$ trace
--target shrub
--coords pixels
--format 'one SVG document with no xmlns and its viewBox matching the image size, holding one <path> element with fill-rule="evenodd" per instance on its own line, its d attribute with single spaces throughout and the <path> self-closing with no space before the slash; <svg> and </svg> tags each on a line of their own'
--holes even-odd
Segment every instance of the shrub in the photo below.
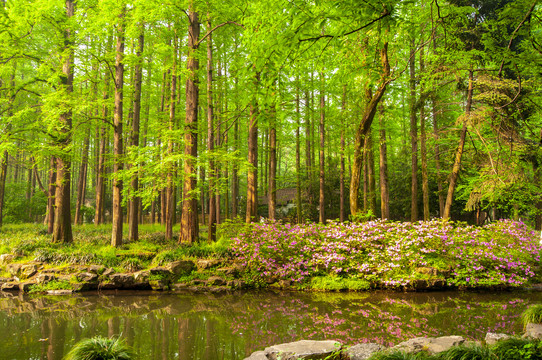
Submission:
<svg viewBox="0 0 542 360">
<path fill-rule="evenodd" d="M 76 344 L 64 358 L 64 360 L 130 360 L 134 359 L 134 355 L 130 348 L 119 338 L 116 339 L 112 338 L 106 338 L 97 336 L 92 338 L 82 340 Z"/>
<path fill-rule="evenodd" d="M 542 359 L 542 342 L 539 340 L 531 340 L 525 339 L 512 338 L 497 342 L 492 348 L 492 350 L 499 360 L 521 360 L 525 359 L 534 360 L 538 360 Z"/>
<path fill-rule="evenodd" d="M 444 352 L 439 355 L 439 360 L 496 360 L 495 356 L 488 347 L 475 345 L 476 346 L 459 346 L 453 347 Z"/>
</svg>

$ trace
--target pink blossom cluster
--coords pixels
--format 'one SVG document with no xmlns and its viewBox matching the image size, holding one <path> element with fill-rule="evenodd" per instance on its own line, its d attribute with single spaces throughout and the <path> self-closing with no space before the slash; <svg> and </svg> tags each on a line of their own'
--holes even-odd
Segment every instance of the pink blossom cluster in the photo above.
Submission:
<svg viewBox="0 0 542 360">
<path fill-rule="evenodd" d="M 518 286 L 526 284 L 535 274 L 534 269 L 539 262 L 541 248 L 537 234 L 529 230 L 525 224 L 509 220 L 503 220 L 481 227 L 440 220 L 413 223 L 376 220 L 361 223 L 298 224 L 294 225 L 275 222 L 254 224 L 244 233 L 235 238 L 232 245 L 233 252 L 248 270 L 265 278 L 286 279 L 301 283 L 311 277 L 328 275 L 359 278 L 391 287 L 407 286 L 412 280 L 428 277 L 444 277 L 449 285 L 469 287 L 500 286 Z"/>
</svg>

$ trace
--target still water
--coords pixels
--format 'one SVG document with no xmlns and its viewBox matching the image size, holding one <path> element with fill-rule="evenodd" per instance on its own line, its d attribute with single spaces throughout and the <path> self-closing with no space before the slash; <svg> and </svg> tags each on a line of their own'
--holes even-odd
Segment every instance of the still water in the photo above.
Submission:
<svg viewBox="0 0 542 360">
<path fill-rule="evenodd" d="M 122 336 L 135 350 L 139 359 L 237 360 L 269 345 L 305 339 L 334 339 L 346 344 L 373 342 L 389 345 L 417 336 L 461 335 L 469 338 L 482 339 L 487 332 L 521 333 L 519 316 L 528 305 L 542 302 L 542 292 L 467 293 L 459 292 L 411 293 L 372 292 L 362 293 L 314 293 L 253 291 L 227 294 L 174 294 L 121 292 L 64 296 L 12 296 L 0 293 L 0 359 L 35 359 L 60 360 L 78 340 L 98 335 L 107 336 Z"/>
</svg>

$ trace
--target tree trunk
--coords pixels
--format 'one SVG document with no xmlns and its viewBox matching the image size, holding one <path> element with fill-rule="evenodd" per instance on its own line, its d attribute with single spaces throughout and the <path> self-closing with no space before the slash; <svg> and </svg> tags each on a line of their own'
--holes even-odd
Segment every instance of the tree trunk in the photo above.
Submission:
<svg viewBox="0 0 542 360">
<path fill-rule="evenodd" d="M 238 170 L 238 166 L 237 162 L 234 162 L 232 168 L 232 217 L 233 219 L 237 218 L 238 214 L 238 207 L 239 185 Z M 233 151 L 236 152 L 239 148 L 239 120 L 237 116 L 234 121 L 235 121 L 234 128 L 234 144 Z M 236 113 L 238 113 L 238 104 L 236 101 Z M 237 79 L 236 81 L 236 88 L 237 86 Z"/>
<path fill-rule="evenodd" d="M 212 45 L 212 35 L 209 35 L 207 41 L 207 129 L 207 147 L 209 154 L 209 208 L 208 231 L 208 241 L 212 242 L 216 241 L 216 211 L 217 199 L 215 195 L 216 191 L 216 185 L 215 181 L 216 177 L 216 164 L 214 158 L 214 146 L 215 140 L 214 133 L 213 92 L 212 84 L 213 78 L 213 68 Z M 210 32 L 211 26 L 210 15 L 208 12 L 207 28 Z"/>
<path fill-rule="evenodd" d="M 276 110 L 273 103 L 273 107 L 270 112 L 269 135 L 269 175 L 268 198 L 268 216 L 270 220 L 275 220 L 276 208 L 276 184 L 277 162 L 277 150 L 276 127 Z"/>
<path fill-rule="evenodd" d="M 373 141 L 372 130 L 369 130 L 368 136 L 367 147 L 367 172 L 368 194 L 368 209 L 373 216 L 376 214 L 376 180 L 374 162 Z"/>
<path fill-rule="evenodd" d="M 381 203 L 381 219 L 389 219 L 390 215 L 389 206 L 389 189 L 388 180 L 387 157 L 387 145 L 386 132 L 384 120 L 384 107 L 380 104 L 380 115 L 379 119 L 380 131 L 380 149 L 379 153 L 380 157 L 380 175 L 379 179 Z"/>
<path fill-rule="evenodd" d="M 301 116 L 300 111 L 300 92 L 299 75 L 296 80 L 296 211 L 297 223 L 302 223 L 302 214 L 301 191 L 301 165 L 300 142 L 300 126 L 301 128 L 300 120 Z"/>
<path fill-rule="evenodd" d="M 434 95 L 431 99 L 432 107 L 433 133 L 434 138 L 435 142 L 435 161 L 436 175 L 439 203 L 439 215 L 442 216 L 444 212 L 445 204 L 444 188 L 441 171 L 440 157 L 439 134 L 437 119 L 436 100 Z"/>
<path fill-rule="evenodd" d="M 339 218 L 340 222 L 344 222 L 346 220 L 345 217 L 345 156 L 345 127 L 346 125 L 344 120 L 346 115 L 346 94 L 347 88 L 346 83 L 344 86 L 343 84 L 342 103 L 341 130 L 340 141 L 340 197 L 339 214 Z"/>
<path fill-rule="evenodd" d="M 177 85 L 177 52 L 178 54 L 177 36 L 174 34 L 173 41 L 173 47 L 174 51 L 173 56 L 173 64 L 171 70 L 170 98 L 169 111 L 169 130 L 170 134 L 167 139 L 168 145 L 167 152 L 169 156 L 173 156 L 174 144 L 172 135 L 175 128 L 176 93 Z M 166 180 L 167 184 L 165 192 L 165 237 L 169 240 L 173 238 L 173 228 L 175 208 L 174 193 L 174 163 L 170 162 L 168 167 L 167 178 Z"/>
<path fill-rule="evenodd" d="M 114 120 L 113 129 L 114 127 L 113 172 L 112 221 L 112 231 L 111 246 L 118 247 L 122 245 L 122 230 L 123 224 L 122 201 L 122 191 L 123 183 L 120 174 L 123 168 L 123 160 L 120 158 L 124 155 L 123 148 L 123 96 L 124 74 L 124 19 L 126 10 L 124 7 L 118 20 L 116 49 L 115 78 L 115 85 Z"/>
<path fill-rule="evenodd" d="M 449 219 L 451 216 L 451 208 L 453 200 L 453 197 L 457 183 L 461 166 L 461 162 L 466 138 L 468 119 L 470 115 L 472 103 L 473 85 L 473 70 L 469 70 L 469 82 L 467 94 L 467 101 L 465 114 L 463 119 L 463 123 L 460 135 L 460 141 L 455 156 L 455 158 L 450 178 L 446 201 L 443 216 L 444 219 Z"/>
<path fill-rule="evenodd" d="M 422 177 L 423 210 L 423 220 L 428 221 L 430 217 L 429 200 L 429 184 L 428 173 L 426 137 L 425 114 L 425 101 L 421 98 L 420 113 L 420 137 Z M 420 52 L 420 74 L 424 74 L 424 52 L 423 47 Z M 423 84 L 420 88 L 420 94 L 424 93 Z"/>
<path fill-rule="evenodd" d="M 141 103 L 142 85 L 143 73 L 143 63 L 144 37 L 145 25 L 140 23 L 140 32 L 138 38 L 138 47 L 136 51 L 136 56 L 137 62 L 135 68 L 133 107 L 133 113 L 132 130 L 130 136 L 130 143 L 133 148 L 137 149 L 139 148 Z M 131 205 L 129 209 L 129 231 L 128 235 L 129 241 L 136 242 L 139 237 L 138 231 L 140 219 L 140 215 L 139 211 L 141 199 L 138 195 L 139 187 L 139 176 L 137 170 L 132 177 L 130 185 L 133 195 L 130 203 Z"/>
<path fill-rule="evenodd" d="M 88 164 L 88 154 L 90 143 L 90 127 L 86 133 L 83 146 L 81 163 L 77 186 L 77 196 L 74 223 L 76 225 L 82 224 L 81 208 L 84 204 L 86 189 L 86 183 Z"/>
<path fill-rule="evenodd" d="M 410 78 L 409 82 L 410 94 L 409 100 L 410 114 L 410 127 L 411 149 L 411 215 L 410 219 L 412 223 L 418 220 L 418 206 L 417 202 L 418 194 L 418 183 L 417 179 L 418 165 L 418 157 L 417 153 L 418 149 L 417 121 L 416 110 L 416 90 L 415 57 L 414 40 L 413 38 L 410 47 L 410 53 L 409 70 Z"/>
<path fill-rule="evenodd" d="M 325 157 L 324 153 L 325 131 L 325 106 L 324 83 L 324 76 L 323 71 L 320 75 L 321 79 L 320 100 L 320 111 L 319 134 L 319 222 L 323 224 L 326 222 L 325 215 L 325 196 L 324 192 L 325 188 Z"/>
<path fill-rule="evenodd" d="M 70 243 L 73 241 L 71 224 L 70 195 L 71 167 L 71 158 L 70 153 L 72 139 L 71 135 L 72 125 L 72 115 L 71 110 L 60 114 L 60 120 L 61 128 L 59 136 L 60 139 L 58 144 L 62 150 L 62 154 L 57 159 L 57 179 L 55 202 L 55 215 L 52 238 L 52 242 Z M 73 81 L 74 77 L 73 60 L 74 56 L 73 47 L 73 30 L 69 29 L 65 29 L 64 39 L 65 49 L 68 55 L 64 60 L 62 72 L 62 84 L 69 97 L 73 92 Z M 66 14 L 68 19 L 73 18 L 75 9 L 73 0 L 66 0 Z"/>
<path fill-rule="evenodd" d="M 257 156 L 258 142 L 258 103 L 253 99 L 250 110 L 248 136 L 248 161 L 250 166 L 247 172 L 247 194 L 246 221 L 248 223 L 258 220 L 257 217 L 258 216 L 257 209 L 258 204 L 257 199 L 257 188 L 258 166 Z M 257 81 L 259 80 L 257 76 Z"/>
<path fill-rule="evenodd" d="M 371 98 L 365 109 L 356 133 L 354 148 L 354 160 L 352 164 L 350 191 L 350 203 L 351 213 L 354 218 L 359 214 L 359 207 L 358 202 L 359 188 L 362 165 L 362 153 L 365 137 L 369 130 L 373 120 L 378 105 L 388 85 L 392 80 L 389 78 L 390 72 L 387 50 L 388 44 L 384 42 L 384 45 L 380 52 L 380 56 L 383 69 L 381 76 L 380 83 L 378 88 Z"/>
<path fill-rule="evenodd" d="M 199 38 L 200 28 L 198 17 L 198 13 L 194 11 L 192 2 L 191 1 L 189 12 L 188 47 L 186 93 L 185 147 L 184 152 L 185 157 L 184 168 L 183 200 L 181 222 L 181 228 L 179 242 L 184 243 L 192 243 L 198 240 L 199 231 L 198 222 L 198 215 L 196 190 L 196 175 L 195 160 L 197 156 L 197 136 L 198 98 L 199 93 L 197 72 L 199 67 L 199 62 L 197 56 L 197 43 Z"/>
<path fill-rule="evenodd" d="M 3 217 L 3 213 L 5 194 L 5 187 L 7 175 L 8 156 L 8 152 L 4 150 L 2 157 L 0 161 L 0 228 L 2 225 Z"/>
<path fill-rule="evenodd" d="M 55 156 L 51 156 L 50 163 L 49 171 L 48 196 L 47 207 L 46 222 L 48 230 L 48 234 L 53 234 L 55 211 L 55 205 L 56 187 L 57 165 L 57 160 Z"/>
</svg>

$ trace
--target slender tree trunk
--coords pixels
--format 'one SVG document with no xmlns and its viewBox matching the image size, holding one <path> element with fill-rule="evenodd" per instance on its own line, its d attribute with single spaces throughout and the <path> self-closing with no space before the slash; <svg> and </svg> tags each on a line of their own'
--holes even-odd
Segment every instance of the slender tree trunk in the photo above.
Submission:
<svg viewBox="0 0 542 360">
<path fill-rule="evenodd" d="M 48 234 L 53 234 L 55 211 L 55 206 L 56 186 L 57 164 L 57 160 L 55 156 L 51 156 L 50 162 L 48 184 L 48 198 L 47 207 L 46 222 L 48 230 Z"/>
<path fill-rule="evenodd" d="M 323 224 L 326 220 L 325 215 L 325 196 L 324 192 L 325 188 L 325 156 L 324 152 L 325 136 L 325 106 L 324 83 L 324 76 L 323 71 L 320 75 L 321 79 L 320 102 L 320 111 L 319 134 L 320 141 L 319 148 L 319 222 Z"/>
<path fill-rule="evenodd" d="M 5 194 L 5 187 L 7 175 L 8 165 L 8 152 L 4 151 L 2 155 L 2 157 L 0 161 L 0 227 L 2 226 L 3 218 L 3 213 Z"/>
<path fill-rule="evenodd" d="M 186 158 L 184 162 L 184 175 L 183 198 L 181 225 L 181 229 L 179 241 L 182 243 L 192 243 L 198 240 L 199 233 L 197 207 L 196 184 L 196 175 L 195 160 L 197 156 L 197 135 L 198 99 L 199 89 L 197 72 L 199 67 L 199 62 L 197 56 L 197 46 L 200 30 L 200 26 L 198 17 L 198 13 L 194 11 L 192 2 L 191 1 L 189 12 L 188 47 L 189 51 L 187 61 L 186 103 L 185 138 L 185 145 L 184 154 Z"/>
<path fill-rule="evenodd" d="M 274 103 L 273 107 L 270 112 L 269 137 L 269 175 L 268 198 L 268 216 L 270 220 L 275 220 L 276 208 L 276 184 L 277 162 L 277 149 L 276 126 L 276 111 Z"/>
<path fill-rule="evenodd" d="M 96 204 L 94 220 L 95 225 L 103 224 L 104 220 L 105 176 L 106 169 L 105 164 L 107 133 L 105 125 L 101 125 L 100 127 L 98 159 L 96 187 L 96 198 L 95 200 Z M 109 97 L 110 79 L 109 72 L 106 70 L 104 78 L 105 88 L 103 93 L 103 97 L 104 104 L 102 108 L 102 121 L 106 124 L 109 120 L 109 108 L 107 104 L 107 101 Z"/>
<path fill-rule="evenodd" d="M 145 25 L 140 23 L 140 32 L 138 38 L 138 47 L 136 51 L 136 57 L 137 61 L 135 69 L 133 108 L 133 117 L 130 143 L 133 148 L 137 150 L 139 148 L 140 128 L 142 83 L 143 75 L 143 63 L 144 37 Z M 129 232 L 128 236 L 129 240 L 134 242 L 138 240 L 139 236 L 138 230 L 140 219 L 140 207 L 141 199 L 138 194 L 139 188 L 139 176 L 137 170 L 131 179 L 130 186 L 133 193 L 129 210 Z"/>
<path fill-rule="evenodd" d="M 465 114 L 461 131 L 459 144 L 455 156 L 455 158 L 450 178 L 446 201 L 443 216 L 444 219 L 449 219 L 451 216 L 451 208 L 453 200 L 453 197 L 457 183 L 461 166 L 461 162 L 466 138 L 468 119 L 470 115 L 472 103 L 473 85 L 473 70 L 469 70 L 469 82 L 467 94 L 467 101 Z"/>
<path fill-rule="evenodd" d="M 535 216 L 535 231 L 542 231 L 542 199 L 539 194 L 539 197 L 535 204 L 537 212 Z M 539 186 L 542 179 L 542 170 L 540 166 L 540 159 L 536 157 L 533 161 L 533 171 L 534 175 L 533 178 L 533 182 Z M 542 131 L 541 129 L 539 140 L 539 147 L 542 146 Z M 1 207 L 0 210 L 1 212 Z"/>
<path fill-rule="evenodd" d="M 169 112 L 169 127 L 170 135 L 167 140 L 168 144 L 167 152 L 169 156 L 173 155 L 174 147 L 173 139 L 171 135 L 175 128 L 176 93 L 177 85 L 177 67 L 178 45 L 177 36 L 174 34 L 173 41 L 173 47 L 174 51 L 173 56 L 173 63 L 171 71 L 170 97 Z M 173 238 L 173 228 L 175 208 L 174 193 L 174 173 L 175 171 L 173 162 L 171 162 L 168 168 L 167 177 L 167 184 L 165 192 L 165 200 L 166 204 L 165 209 L 165 236 L 168 240 Z"/>
<path fill-rule="evenodd" d="M 421 98 L 420 115 L 420 137 L 422 177 L 423 210 L 423 220 L 428 221 L 430 217 L 429 200 L 429 186 L 427 156 L 426 134 L 425 107 L 425 101 Z M 420 74 L 423 74 L 425 70 L 424 67 L 424 49 L 422 48 L 420 52 Z M 424 93 L 423 84 L 420 88 L 420 94 Z"/>
<path fill-rule="evenodd" d="M 413 38 L 410 47 L 410 53 L 409 70 L 410 78 L 409 82 L 410 94 L 409 98 L 410 106 L 410 127 L 411 149 L 411 216 L 410 218 L 413 223 L 418 220 L 418 206 L 417 202 L 418 194 L 418 183 L 417 179 L 418 165 L 418 140 L 417 127 L 416 104 L 416 90 L 415 57 L 414 40 Z"/>
<path fill-rule="evenodd" d="M 360 179 L 362 166 L 362 153 L 365 137 L 369 130 L 379 103 L 388 85 L 392 80 L 389 78 L 390 72 L 387 50 L 388 43 L 384 43 L 384 45 L 380 52 L 381 61 L 383 69 L 381 76 L 380 84 L 377 90 L 367 105 L 362 116 L 360 123 L 356 132 L 354 147 L 354 159 L 352 165 L 350 191 L 350 203 L 351 213 L 354 218 L 358 215 L 359 211 L 358 199 Z"/>
<path fill-rule="evenodd" d="M 213 78 L 212 35 L 209 35 L 207 41 L 207 125 L 208 129 L 207 136 L 207 147 L 209 154 L 209 208 L 208 231 L 208 241 L 212 242 L 216 241 L 216 207 L 217 203 L 215 179 L 217 170 L 215 161 L 213 157 L 215 139 L 214 135 L 215 129 L 214 130 L 213 96 L 213 88 L 212 86 Z M 208 12 L 207 30 L 211 29 L 211 17 Z"/>
<path fill-rule="evenodd" d="M 307 191 L 309 206 L 312 212 L 313 199 L 312 182 L 313 162 L 312 158 L 311 139 L 311 116 L 310 95 L 308 90 L 305 90 L 305 129 L 305 149 L 306 171 Z"/>
<path fill-rule="evenodd" d="M 247 176 L 247 196 L 246 219 L 246 224 L 257 220 L 258 215 L 257 208 L 258 205 L 257 198 L 258 159 L 257 155 L 258 143 L 258 105 L 254 99 L 253 99 L 250 110 L 248 137 L 248 161 L 250 165 Z M 260 79 L 257 76 L 257 81 Z"/>
<path fill-rule="evenodd" d="M 114 130 L 114 150 L 113 173 L 112 226 L 112 231 L 111 246 L 118 247 L 122 245 L 122 230 L 123 224 L 122 201 L 122 191 L 123 183 L 120 174 L 123 168 L 123 162 L 121 158 L 124 153 L 123 148 L 123 96 L 124 74 L 124 20 L 126 9 L 124 8 L 118 20 L 119 22 L 117 29 L 116 57 L 115 70 L 115 99 L 114 122 L 113 126 Z"/>
<path fill-rule="evenodd" d="M 232 217 L 233 219 L 237 218 L 238 214 L 238 209 L 239 205 L 238 202 L 239 192 L 239 188 L 238 167 L 237 162 L 234 162 L 232 168 Z M 234 121 L 235 121 L 234 128 L 234 146 L 233 151 L 236 152 L 239 148 L 239 119 L 237 116 Z M 238 103 L 236 101 L 236 114 L 239 110 L 238 107 Z M 237 79 L 236 81 L 236 91 L 237 89 Z"/>
<path fill-rule="evenodd" d="M 372 130 L 369 130 L 368 136 L 367 149 L 367 172 L 368 194 L 368 209 L 374 217 L 376 213 L 376 181 L 374 161 L 374 155 Z"/>
<path fill-rule="evenodd" d="M 75 215 L 74 220 L 74 224 L 78 225 L 82 224 L 81 206 L 83 206 L 85 197 L 86 183 L 88 164 L 88 154 L 90 143 L 90 127 L 86 133 L 83 145 L 81 164 L 77 186 L 77 195 Z"/>
<path fill-rule="evenodd" d="M 435 144 L 435 166 L 436 170 L 437 184 L 439 204 L 439 215 L 442 216 L 444 212 L 445 204 L 446 199 L 444 195 L 444 188 L 441 170 L 440 157 L 439 134 L 437 119 L 436 100 L 434 95 L 431 99 L 432 109 L 433 133 Z"/>
<path fill-rule="evenodd" d="M 384 120 L 384 107 L 380 104 L 380 115 L 379 119 L 380 125 L 380 174 L 379 180 L 381 201 L 381 219 L 389 219 L 390 215 L 389 206 L 389 193 L 387 161 L 387 145 L 386 130 Z"/>
<path fill-rule="evenodd" d="M 300 122 L 301 115 L 300 112 L 300 89 L 299 76 L 297 76 L 296 83 L 296 211 L 297 223 L 302 223 L 302 214 L 301 191 L 301 169 L 300 130 L 301 125 Z"/>
<path fill-rule="evenodd" d="M 70 110 L 60 115 L 61 130 L 59 135 L 60 139 L 59 143 L 63 153 L 57 158 L 57 181 L 55 203 L 55 215 L 52 238 L 53 242 L 71 243 L 73 239 L 72 235 L 70 202 L 70 189 L 71 171 L 70 150 L 72 139 L 71 135 L 72 125 L 72 114 Z M 73 81 L 74 75 L 73 62 L 74 54 L 72 46 L 74 33 L 72 29 L 66 29 L 64 36 L 65 49 L 68 55 L 64 61 L 62 72 L 62 84 L 69 97 L 73 92 Z M 66 0 L 66 13 L 68 20 L 74 16 L 75 9 L 73 0 Z"/>
<path fill-rule="evenodd" d="M 344 120 L 346 113 L 346 92 L 347 88 L 346 83 L 344 86 L 343 84 L 342 103 L 341 130 L 340 141 L 340 195 L 339 218 L 340 222 L 344 222 L 346 220 L 345 217 L 345 155 L 345 127 L 346 125 Z"/>
</svg>

